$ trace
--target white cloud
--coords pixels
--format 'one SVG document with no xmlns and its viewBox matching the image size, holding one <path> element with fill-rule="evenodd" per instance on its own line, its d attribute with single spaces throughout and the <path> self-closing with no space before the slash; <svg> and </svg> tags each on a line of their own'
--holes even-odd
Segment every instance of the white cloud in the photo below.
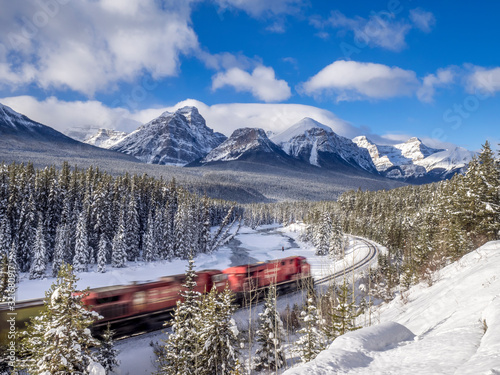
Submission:
<svg viewBox="0 0 500 375">
<path fill-rule="evenodd" d="M 215 90 L 229 85 L 239 92 L 249 92 L 257 99 L 267 102 L 281 101 L 286 100 L 291 97 L 291 91 L 287 81 L 276 79 L 274 69 L 260 65 L 255 68 L 251 74 L 239 68 L 232 68 L 224 72 L 220 72 L 212 78 L 212 89 Z"/>
<path fill-rule="evenodd" d="M 429 33 L 432 29 L 436 22 L 436 20 L 433 14 L 420 8 L 410 10 L 410 19 L 417 28 L 424 32 Z"/>
<path fill-rule="evenodd" d="M 222 9 L 236 9 L 244 11 L 251 16 L 257 18 L 265 16 L 270 16 L 282 14 L 296 14 L 304 5 L 304 0 L 228 0 L 214 0 L 217 5 Z"/>
<path fill-rule="evenodd" d="M 448 68 L 444 69 L 440 69 L 434 74 L 430 74 L 424 77 L 422 85 L 417 91 L 417 96 L 421 101 L 426 102 L 432 102 L 434 97 L 436 87 L 445 87 L 449 85 L 454 82 L 455 73 L 453 68 Z"/>
<path fill-rule="evenodd" d="M 415 72 L 408 70 L 404 70 L 398 67 L 391 67 L 380 64 L 338 60 L 323 69 L 304 83 L 300 85 L 299 90 L 308 95 L 318 96 L 325 93 L 327 94 L 331 93 L 335 95 L 337 101 L 346 101 L 370 99 L 384 99 L 401 96 L 410 96 L 415 92 L 419 85 Z"/>
<path fill-rule="evenodd" d="M 406 47 L 405 37 L 412 27 L 408 23 L 403 20 L 395 20 L 395 15 L 387 12 L 381 12 L 377 14 L 373 14 L 367 19 L 361 17 L 349 18 L 338 11 L 333 11 L 331 15 L 326 22 L 320 22 L 316 19 L 312 24 L 321 28 L 328 26 L 352 31 L 359 44 L 364 45 L 368 45 L 372 47 L 379 47 L 394 51 L 399 51 Z"/>
<path fill-rule="evenodd" d="M 469 66 L 467 67 L 470 72 L 466 78 L 466 84 L 468 92 L 473 93 L 479 93 L 483 95 L 493 95 L 495 92 L 500 91 L 500 67 L 497 67 L 489 69 L 481 67 L 475 66 Z"/>
<path fill-rule="evenodd" d="M 0 103 L 4 104 L 10 107 L 14 110 L 27 116 L 33 120 L 49 126 L 64 133 L 69 134 L 73 132 L 86 133 L 93 133 L 100 128 L 117 129 L 129 132 L 135 130 L 141 123 L 133 118 L 133 116 L 128 110 L 121 108 L 110 108 L 98 101 L 75 101 L 71 102 L 59 100 L 54 97 L 50 97 L 42 101 L 40 101 L 31 96 L 19 96 L 0 99 Z"/>
<path fill-rule="evenodd" d="M 44 89 L 70 89 L 92 97 L 97 91 L 107 91 L 120 81 L 133 81 L 146 71 L 156 79 L 177 75 L 180 55 L 193 53 L 199 49 L 197 37 L 190 24 L 190 1 L 170 2 L 165 6 L 154 0 L 131 0 L 126 2 L 115 0 L 81 0 L 75 3 L 64 0 L 49 1 L 6 2 L 2 7 L 0 18 L 0 45 L 3 44 L 6 53 L 0 54 L 0 86 L 15 87 L 24 84 L 36 84 Z M 18 61 L 25 61 L 21 66 Z"/>
</svg>

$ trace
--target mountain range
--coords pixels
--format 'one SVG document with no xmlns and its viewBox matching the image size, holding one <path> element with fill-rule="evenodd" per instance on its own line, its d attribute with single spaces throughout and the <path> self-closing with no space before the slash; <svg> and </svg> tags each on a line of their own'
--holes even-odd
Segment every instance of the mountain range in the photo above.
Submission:
<svg viewBox="0 0 500 375">
<path fill-rule="evenodd" d="M 448 150 L 428 147 L 419 138 L 411 138 L 404 143 L 392 145 L 377 145 L 365 136 L 360 136 L 351 140 L 337 134 L 329 127 L 307 117 L 282 132 L 277 134 L 257 128 L 239 128 L 228 138 L 210 129 L 195 107 L 184 107 L 174 112 L 166 112 L 129 134 L 102 129 L 95 135 L 84 142 L 131 155 L 146 163 L 224 169 L 255 169 L 259 165 L 313 171 L 320 174 L 322 170 L 333 170 L 348 173 L 366 173 L 391 179 L 413 183 L 425 183 L 449 178 L 456 173 L 463 172 L 474 153 L 459 147 Z"/>
</svg>

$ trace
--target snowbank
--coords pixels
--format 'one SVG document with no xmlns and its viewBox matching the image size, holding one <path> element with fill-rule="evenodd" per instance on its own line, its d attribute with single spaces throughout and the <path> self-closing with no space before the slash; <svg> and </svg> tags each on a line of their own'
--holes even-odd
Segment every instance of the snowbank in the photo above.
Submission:
<svg viewBox="0 0 500 375">
<path fill-rule="evenodd" d="M 381 351 L 393 348 L 408 340 L 412 340 L 415 335 L 405 327 L 397 323 L 392 322 L 388 322 L 375 326 L 369 327 L 348 333 L 338 338 L 324 351 L 318 355 L 315 359 L 308 363 L 291 369 L 285 372 L 286 375 L 303 375 L 312 374 L 319 375 L 324 374 L 343 373 L 351 369 L 358 368 L 364 369 L 372 362 L 371 352 L 376 351 Z"/>
<path fill-rule="evenodd" d="M 360 374 L 500 374 L 500 277 L 498 273 L 500 269 L 500 241 L 488 243 L 441 270 L 436 276 L 436 281 L 432 286 L 418 285 L 412 288 L 406 294 L 404 299 L 400 298 L 382 306 L 372 314 L 372 320 L 380 321 L 380 325 L 357 331 L 339 338 L 312 362 L 290 370 L 284 374 L 325 374 L 329 373 Z M 410 337 L 396 337 L 397 330 L 391 331 L 388 327 L 396 323 L 417 335 L 413 341 L 401 341 Z M 368 333 L 367 344 L 358 341 Z M 395 335 L 393 342 L 384 334 Z"/>
</svg>

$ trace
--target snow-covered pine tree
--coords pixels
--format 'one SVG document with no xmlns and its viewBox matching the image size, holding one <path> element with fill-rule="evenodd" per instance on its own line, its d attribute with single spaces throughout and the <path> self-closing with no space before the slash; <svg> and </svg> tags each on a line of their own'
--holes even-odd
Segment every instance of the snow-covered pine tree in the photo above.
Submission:
<svg viewBox="0 0 500 375">
<path fill-rule="evenodd" d="M 109 373 L 118 366 L 119 366 L 119 362 L 117 358 L 118 350 L 114 346 L 113 335 L 114 337 L 115 332 L 110 329 L 110 325 L 109 322 L 106 329 L 104 332 L 100 341 L 100 345 L 97 351 L 96 361 L 102 365 L 107 374 Z"/>
<path fill-rule="evenodd" d="M 202 306 L 201 316 L 204 317 L 199 332 L 199 337 L 201 341 L 201 349 L 198 362 L 199 366 L 200 375 L 228 375 L 237 370 L 238 350 L 237 341 L 238 331 L 232 318 L 235 308 L 232 304 L 233 297 L 231 290 L 227 288 L 219 295 L 214 287 L 205 297 Z"/>
<path fill-rule="evenodd" d="M 329 251 L 329 243 L 330 235 L 332 228 L 331 218 L 328 212 L 324 211 L 321 216 L 321 219 L 319 224 L 315 231 L 314 236 L 313 242 L 316 247 L 316 255 L 327 255 Z"/>
<path fill-rule="evenodd" d="M 349 287 L 345 278 L 341 286 L 339 286 L 336 295 L 336 304 L 331 314 L 333 324 L 330 329 L 330 333 L 328 336 L 333 339 L 350 331 L 353 331 L 362 328 L 356 325 L 356 318 L 360 315 L 360 311 L 353 298 L 352 292 Z"/>
<path fill-rule="evenodd" d="M 76 229 L 75 240 L 75 249 L 73 261 L 73 265 L 75 272 L 83 272 L 87 271 L 89 262 L 89 246 L 88 242 L 87 221 L 87 214 L 86 210 L 82 210 L 78 216 L 78 220 Z"/>
<path fill-rule="evenodd" d="M 101 233 L 101 235 L 98 246 L 97 259 L 97 272 L 104 273 L 106 272 L 106 264 L 107 256 L 109 249 L 109 243 L 106 237 L 107 237 L 106 233 Z"/>
<path fill-rule="evenodd" d="M 0 254 L 0 302 L 6 302 L 7 300 L 8 281 L 9 261 L 8 253 L 2 253 L 4 254 Z"/>
<path fill-rule="evenodd" d="M 201 312 L 200 300 L 201 294 L 195 290 L 197 276 L 194 270 L 194 262 L 192 258 L 189 261 L 185 280 L 181 294 L 184 300 L 178 302 L 173 316 L 172 331 L 165 342 L 164 350 L 160 351 L 161 358 L 157 361 L 161 364 L 159 374 L 169 375 L 184 374 L 189 375 L 196 374 L 200 374 L 200 367 L 203 365 L 199 362 L 198 355 L 201 349 L 199 337 L 199 331 L 200 325 L 204 318 Z"/>
<path fill-rule="evenodd" d="M 77 279 L 73 273 L 71 266 L 65 264 L 61 267 L 57 280 L 46 293 L 45 305 L 40 315 L 32 318 L 22 339 L 22 345 L 25 355 L 20 362 L 20 368 L 26 369 L 32 375 L 68 373 L 77 373 L 88 374 L 88 367 L 95 361 L 89 347 L 98 347 L 100 342 L 92 337 L 89 327 L 94 321 L 100 317 L 97 313 L 86 310 L 83 306 L 81 300 L 83 295 L 74 295 Z"/>
<path fill-rule="evenodd" d="M 9 220 L 8 219 L 6 212 L 5 212 L 0 209 L 0 254 L 8 254 L 11 245 L 12 239 Z"/>
<path fill-rule="evenodd" d="M 340 221 L 335 218 L 332 222 L 331 231 L 329 241 L 329 247 L 328 252 L 329 256 L 333 259 L 337 259 L 342 257 L 344 249 L 345 243 Z"/>
<path fill-rule="evenodd" d="M 151 211 L 148 214 L 146 232 L 144 236 L 143 247 L 144 248 L 143 253 L 143 258 L 146 262 L 150 262 L 156 259 L 158 255 L 158 243 L 156 237 L 156 227 Z"/>
<path fill-rule="evenodd" d="M 15 233 L 18 235 L 16 243 L 18 246 L 18 257 L 20 269 L 21 272 L 28 272 L 31 265 L 31 256 L 32 254 L 31 247 L 35 240 L 36 224 L 36 209 L 33 195 L 30 193 L 28 197 L 26 197 L 22 200 L 22 204 L 18 228 Z"/>
<path fill-rule="evenodd" d="M 125 228 L 124 218 L 124 214 L 122 213 L 119 220 L 118 229 L 113 239 L 112 247 L 111 266 L 119 268 L 125 267 L 126 257 Z"/>
<path fill-rule="evenodd" d="M 321 351 L 325 349 L 325 339 L 320 329 L 320 318 L 313 298 L 308 298 L 305 310 L 301 312 L 300 319 L 303 327 L 298 332 L 301 336 L 296 342 L 294 351 L 299 355 L 302 362 L 308 362 L 316 357 Z"/>
<path fill-rule="evenodd" d="M 30 279 L 37 279 L 42 278 L 45 274 L 46 269 L 47 265 L 45 235 L 45 230 L 42 218 L 40 214 L 37 227 L 34 246 L 32 251 L 33 253 L 33 258 L 30 269 L 29 276 Z"/>
<path fill-rule="evenodd" d="M 258 329 L 256 333 L 257 337 L 256 340 L 260 345 L 255 354 L 255 366 L 256 371 L 267 370 L 275 371 L 280 368 L 285 364 L 285 358 L 283 346 L 283 338 L 285 334 L 282 321 L 276 308 L 276 289 L 275 285 L 271 285 L 268 290 L 263 308 L 263 312 L 259 314 Z"/>
<path fill-rule="evenodd" d="M 136 197 L 135 196 L 135 190 L 131 190 L 130 197 L 127 207 L 126 211 L 125 234 L 125 243 L 127 258 L 130 261 L 134 261 L 138 259 L 140 254 L 140 234 L 139 217 Z"/>
<path fill-rule="evenodd" d="M 56 235 L 54 249 L 52 271 L 52 276 L 56 277 L 62 264 L 69 262 L 70 236 L 67 225 L 64 222 L 58 225 L 56 231 Z"/>
</svg>

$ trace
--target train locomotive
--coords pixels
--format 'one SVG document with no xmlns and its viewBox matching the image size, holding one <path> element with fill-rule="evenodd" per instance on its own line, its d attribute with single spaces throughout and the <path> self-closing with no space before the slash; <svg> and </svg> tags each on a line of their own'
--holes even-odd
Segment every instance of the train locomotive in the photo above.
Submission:
<svg viewBox="0 0 500 375">
<path fill-rule="evenodd" d="M 185 281 L 185 274 L 166 276 L 152 282 L 118 285 L 91 289 L 82 299 L 84 305 L 100 314 L 104 318 L 94 323 L 92 329 L 95 334 L 100 335 L 109 323 L 118 337 L 161 328 L 165 321 L 169 320 L 178 301 Z M 228 287 L 235 293 L 235 302 L 242 305 L 249 300 L 255 301 L 271 284 L 275 284 L 279 293 L 283 293 L 295 290 L 303 283 L 311 281 L 310 266 L 303 256 L 292 256 L 286 258 L 232 267 L 222 270 L 205 270 L 197 272 L 195 290 L 203 294 L 209 292 L 213 287 L 220 291 Z M 36 315 L 43 307 L 43 299 L 16 302 L 16 325 L 19 329 L 23 329 L 30 316 Z M 8 305 L 0 303 L 0 344 L 5 342 L 9 327 L 4 325 L 7 321 Z"/>
</svg>

